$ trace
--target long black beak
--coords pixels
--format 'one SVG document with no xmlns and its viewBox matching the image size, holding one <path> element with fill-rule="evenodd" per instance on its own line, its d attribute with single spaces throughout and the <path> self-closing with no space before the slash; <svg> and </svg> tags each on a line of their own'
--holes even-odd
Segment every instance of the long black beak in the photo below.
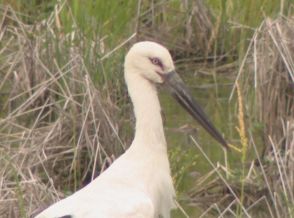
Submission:
<svg viewBox="0 0 294 218">
<path fill-rule="evenodd" d="M 174 70 L 166 75 L 165 82 L 165 84 L 168 88 L 173 96 L 190 114 L 193 118 L 197 120 L 210 135 L 217 141 L 226 148 L 228 149 L 228 145 L 224 138 L 222 136 L 210 121 L 200 106 L 192 97 L 192 96 L 189 91 L 186 87 L 182 80 Z"/>
</svg>

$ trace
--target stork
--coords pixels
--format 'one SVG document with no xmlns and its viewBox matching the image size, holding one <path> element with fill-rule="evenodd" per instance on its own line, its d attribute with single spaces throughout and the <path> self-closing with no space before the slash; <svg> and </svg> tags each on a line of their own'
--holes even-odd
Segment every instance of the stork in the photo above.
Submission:
<svg viewBox="0 0 294 218">
<path fill-rule="evenodd" d="M 210 121 L 201 108 L 191 96 L 188 90 L 176 72 L 172 58 L 168 50 L 163 46 L 157 43 L 149 41 L 145 41 L 134 44 L 126 55 L 124 64 L 125 76 L 129 94 L 133 104 L 136 120 L 135 135 L 132 143 L 127 151 L 116 160 L 115 160 L 111 166 L 89 184 L 83 188 L 66 198 L 52 205 L 35 217 L 38 218 L 155 218 L 161 217 L 166 218 L 170 218 L 170 210 L 175 207 L 174 199 L 175 193 L 171 175 L 167 152 L 167 148 L 161 115 L 161 110 L 156 87 L 158 85 L 162 85 L 166 87 L 180 104 L 222 145 L 227 147 L 227 143 Z"/>
</svg>

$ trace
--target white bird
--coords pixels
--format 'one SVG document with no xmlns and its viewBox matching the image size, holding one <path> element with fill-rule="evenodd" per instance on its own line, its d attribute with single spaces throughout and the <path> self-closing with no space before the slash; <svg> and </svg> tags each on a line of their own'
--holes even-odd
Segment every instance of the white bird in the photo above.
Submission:
<svg viewBox="0 0 294 218">
<path fill-rule="evenodd" d="M 227 143 L 210 122 L 198 104 L 194 101 L 180 78 L 176 73 L 172 58 L 168 50 L 161 45 L 154 42 L 145 41 L 134 44 L 126 56 L 124 65 L 125 71 L 125 78 L 130 96 L 134 106 L 134 111 L 136 119 L 136 130 L 134 139 L 128 150 L 122 155 L 106 170 L 98 177 L 85 187 L 68 197 L 52 205 L 35 217 L 38 218 L 155 218 L 169 218 L 171 209 L 175 207 L 174 201 L 175 195 L 170 169 L 167 152 L 167 148 L 161 116 L 161 110 L 156 88 L 156 84 L 163 84 L 168 87 L 171 92 L 178 102 L 219 142 L 227 148 Z"/>
</svg>

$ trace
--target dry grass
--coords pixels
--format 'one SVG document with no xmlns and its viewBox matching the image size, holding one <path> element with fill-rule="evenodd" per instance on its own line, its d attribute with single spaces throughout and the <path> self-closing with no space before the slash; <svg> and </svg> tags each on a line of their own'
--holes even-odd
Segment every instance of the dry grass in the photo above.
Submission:
<svg viewBox="0 0 294 218">
<path fill-rule="evenodd" d="M 81 40 L 80 43 L 67 48 L 66 44 L 77 40 L 79 34 L 78 30 L 67 35 L 59 32 L 58 7 L 48 19 L 34 25 L 27 25 L 21 22 L 19 15 L 9 7 L 1 7 L 0 12 L 0 39 L 1 43 L 0 58 L 1 67 L 0 72 L 1 77 L 0 86 L 0 116 L 0 217 L 27 217 L 38 209 L 65 196 L 59 191 L 74 190 L 86 184 L 110 163 L 114 157 L 125 149 L 124 144 L 118 136 L 118 123 L 114 123 L 114 114 L 118 114 L 118 109 L 114 100 L 114 92 L 102 95 L 94 86 L 91 80 L 89 69 L 85 66 L 81 48 L 85 42 Z M 58 51 L 63 51 L 63 62 L 57 62 Z M 98 48 L 99 44 L 92 46 Z"/>
<path fill-rule="evenodd" d="M 242 85 L 245 113 L 249 127 L 246 131 L 250 137 L 248 150 L 254 151 L 256 160 L 250 163 L 236 164 L 231 168 L 220 164 L 214 165 L 205 154 L 199 145 L 195 142 L 197 146 L 210 163 L 213 170 L 198 180 L 194 188 L 191 192 L 189 201 L 192 206 L 196 205 L 206 209 L 201 217 L 213 214 L 218 217 L 294 217 L 294 185 L 293 180 L 294 172 L 293 168 L 294 160 L 293 156 L 294 146 L 294 97 L 293 92 L 294 77 L 293 73 L 294 65 L 294 45 L 293 41 L 294 33 L 294 19 L 281 17 L 274 20 L 266 19 L 256 31 L 251 42 L 238 74 L 236 84 L 237 89 L 240 82 Z M 261 153 L 260 145 L 256 145 L 256 138 L 261 137 L 252 134 L 255 122 L 264 124 L 262 135 L 264 141 L 260 142 L 267 148 Z M 238 167 L 245 168 L 243 173 Z M 243 129 L 240 123 L 238 129 Z M 242 141 L 242 135 L 239 140 Z"/>
<path fill-rule="evenodd" d="M 286 142 L 284 126 L 288 123 L 293 123 L 294 111 L 294 73 L 294 44 L 292 39 L 294 36 L 294 22 L 293 18 L 287 18 L 281 17 L 275 20 L 266 19 L 257 30 L 251 42 L 251 45 L 248 50 L 248 55 L 245 61 L 249 63 L 240 69 L 240 78 L 243 82 L 243 88 L 247 98 L 250 103 L 251 118 L 263 123 L 265 144 L 270 145 L 269 136 L 279 148 L 283 148 L 287 147 Z M 254 95 L 255 102 L 250 102 L 250 98 Z"/>
<path fill-rule="evenodd" d="M 21 21 L 22 14 L 17 13 L 9 7 L 0 7 L 0 109 L 0 217 L 26 217 L 81 187 L 95 177 L 120 153 L 125 149 L 125 140 L 118 136 L 124 121 L 114 116 L 123 114 L 124 107 L 119 109 L 117 105 L 126 106 L 127 98 L 116 82 L 110 83 L 111 78 L 103 69 L 104 65 L 94 58 L 98 56 L 103 60 L 112 55 L 120 48 L 136 36 L 134 33 L 111 52 L 101 40 L 87 42 L 76 25 L 70 33 L 64 33 L 59 13 L 67 6 L 61 1 L 47 19 L 32 25 L 27 25 Z M 195 181 L 195 187 L 190 192 L 187 201 L 190 205 L 204 208 L 203 216 L 234 217 L 238 216 L 251 217 L 293 217 L 294 163 L 294 133 L 293 87 L 294 81 L 293 42 L 294 34 L 293 19 L 280 18 L 276 20 L 265 20 L 256 31 L 237 77 L 243 95 L 244 117 L 249 128 L 242 127 L 242 132 L 250 138 L 247 149 L 255 152 L 256 161 L 243 163 L 244 171 L 233 170 L 232 166 L 212 163 L 200 146 L 192 139 L 209 162 L 213 170 Z M 214 53 L 220 22 L 201 1 L 179 1 L 181 11 L 175 11 L 166 1 L 139 1 L 138 39 L 150 39 L 164 41 L 166 45 L 180 57 L 194 63 L 207 61 L 211 54 L 213 59 L 218 58 Z M 264 144 L 267 148 L 264 156 L 255 142 L 250 130 L 255 122 L 264 123 Z M 218 68 L 213 67 L 212 71 L 226 72 L 236 68 L 236 62 Z M 91 80 L 93 74 L 106 83 L 96 88 Z M 87 44 L 92 44 L 88 48 L 89 60 L 83 52 Z M 175 12 L 177 16 L 166 17 L 170 12 Z M 190 167 L 188 160 L 183 170 Z M 93 70 L 99 64 L 101 71 Z"/>
<path fill-rule="evenodd" d="M 175 7 L 170 3 L 163 1 L 143 1 L 141 8 L 142 13 L 140 13 L 139 19 L 140 21 L 138 29 L 138 37 L 141 39 L 151 39 L 154 41 L 159 41 L 169 48 L 173 53 L 174 51 L 176 57 L 182 57 L 180 58 L 195 56 L 206 56 L 211 53 L 213 44 L 216 39 L 216 32 L 218 27 L 215 26 L 212 21 L 213 17 L 208 7 L 201 1 L 184 1 L 174 2 L 180 6 Z M 166 16 L 169 14 L 173 14 L 177 16 Z"/>
<path fill-rule="evenodd" d="M 195 144 L 210 164 L 213 170 L 197 179 L 194 188 L 190 191 L 188 199 L 184 200 L 193 207 L 203 208 L 203 212 L 200 217 L 270 217 L 274 218 L 293 217 L 294 210 L 293 205 L 294 200 L 293 195 L 293 165 L 294 161 L 293 156 L 293 146 L 288 150 L 288 154 L 285 156 L 275 149 L 276 145 L 272 144 L 273 151 L 273 160 L 265 162 L 261 159 L 261 155 L 251 136 L 251 144 L 256 155 L 257 160 L 245 165 L 246 166 L 245 175 L 237 168 L 241 165 L 241 161 L 239 164 L 235 163 L 234 168 L 229 168 L 220 163 L 214 164 L 205 153 L 195 140 Z M 293 138 L 293 127 L 288 126 L 285 130 L 285 135 L 288 134 L 290 139 L 289 143 L 294 143 Z"/>
</svg>

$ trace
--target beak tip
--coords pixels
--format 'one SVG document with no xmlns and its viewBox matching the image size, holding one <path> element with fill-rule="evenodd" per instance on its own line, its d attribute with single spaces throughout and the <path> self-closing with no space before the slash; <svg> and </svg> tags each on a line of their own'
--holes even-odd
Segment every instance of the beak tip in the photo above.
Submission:
<svg viewBox="0 0 294 218">
<path fill-rule="evenodd" d="M 222 144 L 226 151 L 231 152 L 231 149 L 229 145 L 225 140 L 223 144 L 222 142 Z"/>
</svg>

